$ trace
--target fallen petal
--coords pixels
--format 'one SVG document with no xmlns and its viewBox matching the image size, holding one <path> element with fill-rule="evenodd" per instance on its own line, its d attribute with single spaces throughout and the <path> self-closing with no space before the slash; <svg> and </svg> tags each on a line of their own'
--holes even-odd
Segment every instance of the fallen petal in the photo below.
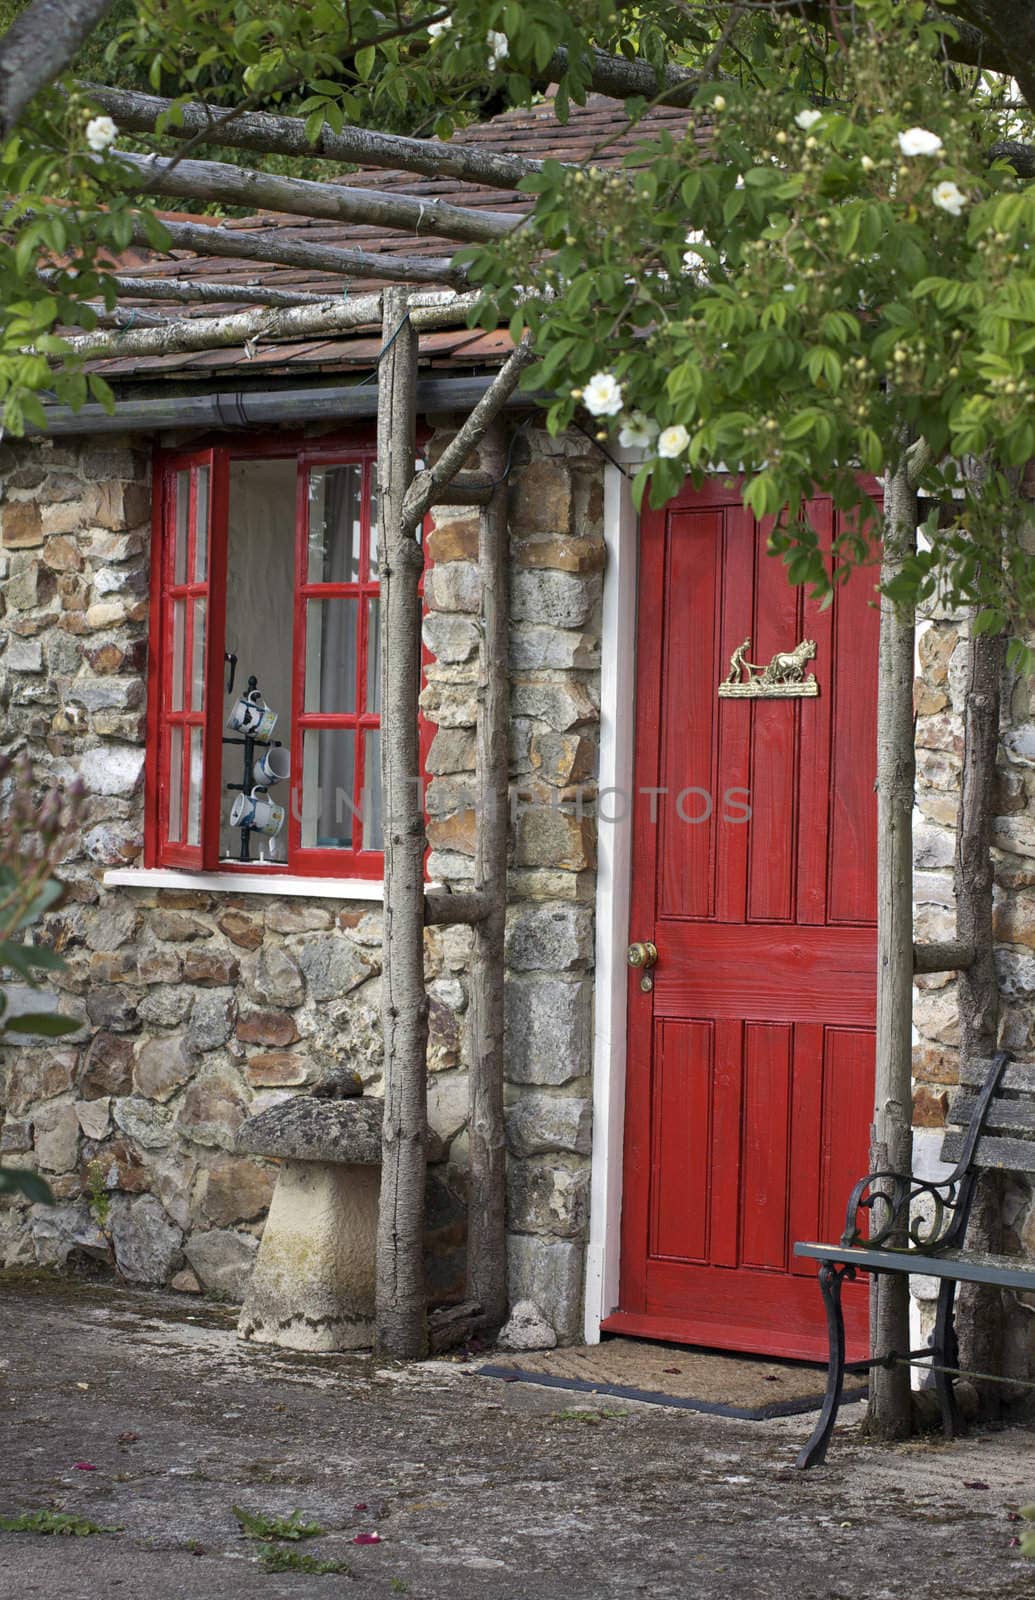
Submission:
<svg viewBox="0 0 1035 1600">
<path fill-rule="evenodd" d="M 375 1531 L 372 1532 L 362 1532 L 358 1534 L 353 1538 L 352 1543 L 358 1545 L 371 1545 L 381 1543 L 380 1535 Z"/>
<path fill-rule="evenodd" d="M 972 1480 L 963 1482 L 963 1487 L 974 1490 L 989 1490 L 989 1483 L 979 1480 Z"/>
<path fill-rule="evenodd" d="M 356 1512 L 365 1512 L 368 1508 L 366 1503 L 356 1503 L 352 1509 Z"/>
<path fill-rule="evenodd" d="M 99 1469 L 96 1466 L 87 1462 L 76 1462 L 73 1465 L 76 1470 L 91 1471 L 95 1471 Z"/>
</svg>

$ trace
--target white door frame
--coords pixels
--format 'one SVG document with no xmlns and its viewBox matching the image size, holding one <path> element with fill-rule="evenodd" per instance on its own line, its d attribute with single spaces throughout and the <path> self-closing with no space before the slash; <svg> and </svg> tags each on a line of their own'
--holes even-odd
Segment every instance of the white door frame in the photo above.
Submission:
<svg viewBox="0 0 1035 1600">
<path fill-rule="evenodd" d="M 628 475 L 619 466 L 607 465 L 604 476 L 604 535 L 606 551 L 602 604 L 602 629 L 594 1002 L 593 1099 L 590 1224 L 586 1258 L 583 1334 L 588 1344 L 600 1341 L 600 1322 L 617 1306 L 619 1286 L 626 1050 L 627 991 L 625 949 L 629 938 L 639 520 L 630 495 L 631 476 L 642 457 L 633 451 L 620 453 L 618 459 L 632 468 Z"/>
</svg>

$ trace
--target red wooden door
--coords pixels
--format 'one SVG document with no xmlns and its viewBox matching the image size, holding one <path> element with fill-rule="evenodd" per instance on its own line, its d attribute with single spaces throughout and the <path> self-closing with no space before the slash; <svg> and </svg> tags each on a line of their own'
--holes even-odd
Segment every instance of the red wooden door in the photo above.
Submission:
<svg viewBox="0 0 1035 1600">
<path fill-rule="evenodd" d="M 872 1105 L 875 1004 L 875 738 L 878 626 L 871 575 L 859 572 L 824 611 L 788 583 L 782 564 L 765 554 L 765 536 L 734 493 L 710 486 L 643 516 L 640 577 L 631 940 L 655 942 L 659 953 L 651 993 L 630 973 L 620 1308 L 604 1327 L 703 1345 L 798 1357 L 826 1354 L 825 1324 L 813 1266 L 792 1257 L 795 1238 L 839 1238 L 850 1185 L 866 1170 Z M 815 641 L 816 698 L 719 698 L 734 649 L 749 635 L 751 661 L 763 663 L 807 637 Z M 866 1288 L 845 1285 L 847 1336 L 856 1356 L 867 1352 Z M 829 539 L 834 515 L 829 502 L 817 502 L 814 515 Z"/>
</svg>

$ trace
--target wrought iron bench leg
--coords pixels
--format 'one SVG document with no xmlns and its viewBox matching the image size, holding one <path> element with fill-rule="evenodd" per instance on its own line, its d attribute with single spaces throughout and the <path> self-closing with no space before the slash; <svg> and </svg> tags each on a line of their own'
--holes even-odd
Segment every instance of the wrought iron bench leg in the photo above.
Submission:
<svg viewBox="0 0 1035 1600">
<path fill-rule="evenodd" d="M 855 1268 L 824 1261 L 819 1270 L 819 1282 L 827 1318 L 829 1345 L 829 1358 L 826 1393 L 815 1430 L 796 1461 L 797 1468 L 803 1470 L 823 1462 L 835 1424 L 841 1399 L 845 1367 L 845 1338 L 841 1294 L 844 1277 L 855 1278 Z"/>
<path fill-rule="evenodd" d="M 942 1369 L 959 1367 L 958 1346 L 955 1329 L 954 1308 L 956 1281 L 946 1278 L 941 1281 L 938 1295 L 933 1345 L 934 1384 L 941 1410 L 943 1431 L 947 1439 L 955 1438 L 965 1430 L 955 1397 L 953 1376 Z"/>
</svg>

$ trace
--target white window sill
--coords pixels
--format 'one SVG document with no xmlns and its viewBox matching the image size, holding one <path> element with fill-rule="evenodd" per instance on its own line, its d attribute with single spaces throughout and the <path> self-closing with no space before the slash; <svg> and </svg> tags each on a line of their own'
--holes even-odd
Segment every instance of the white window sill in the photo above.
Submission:
<svg viewBox="0 0 1035 1600">
<path fill-rule="evenodd" d="M 297 896 L 381 902 L 383 898 L 383 881 L 353 878 L 313 878 L 276 873 L 236 871 L 193 872 L 177 868 L 125 868 L 105 870 L 103 881 L 106 886 L 126 886 L 142 888 L 168 888 L 280 896 Z"/>
</svg>

